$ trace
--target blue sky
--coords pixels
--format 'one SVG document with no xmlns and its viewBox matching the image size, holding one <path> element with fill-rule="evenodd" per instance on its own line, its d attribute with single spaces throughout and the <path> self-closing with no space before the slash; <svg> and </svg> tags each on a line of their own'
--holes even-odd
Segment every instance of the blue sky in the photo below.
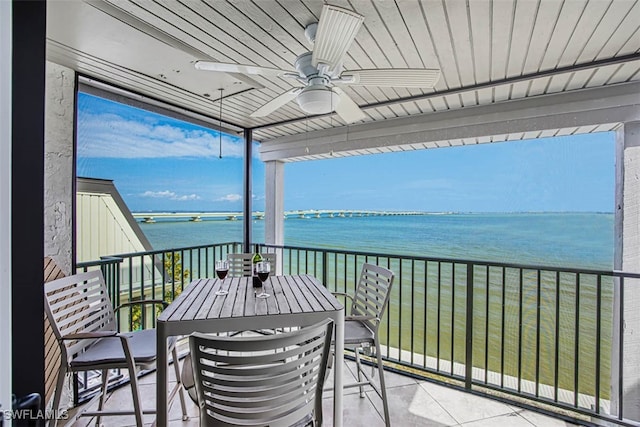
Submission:
<svg viewBox="0 0 640 427">
<path fill-rule="evenodd" d="M 476 212 L 555 211 L 613 211 L 615 182 L 614 133 L 592 134 L 426 150 L 289 163 L 285 167 L 285 209 L 353 209 Z M 80 93 L 78 103 L 78 176 L 112 179 L 131 211 L 242 211 L 242 166 L 243 142 L 241 137 L 222 134 L 222 158 L 218 158 L 220 143 L 218 132 L 85 94 Z M 253 210 L 264 210 L 264 165 L 259 159 L 257 143 L 253 163 Z"/>
</svg>

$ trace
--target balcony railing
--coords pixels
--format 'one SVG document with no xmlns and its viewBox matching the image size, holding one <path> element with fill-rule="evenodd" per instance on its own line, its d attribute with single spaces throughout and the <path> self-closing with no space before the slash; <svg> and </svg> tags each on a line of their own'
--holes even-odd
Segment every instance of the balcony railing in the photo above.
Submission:
<svg viewBox="0 0 640 427">
<path fill-rule="evenodd" d="M 390 268 L 397 274 L 389 305 L 381 330 L 384 356 L 391 368 L 453 384 L 463 388 L 495 395 L 527 405 L 541 407 L 559 417 L 579 418 L 584 421 L 606 420 L 621 425 L 638 426 L 636 422 L 624 419 L 624 391 L 632 384 L 623 369 L 624 328 L 625 290 L 638 289 L 640 274 L 607 271 L 552 267 L 284 246 L 256 245 L 256 250 L 278 253 L 277 272 L 287 274 L 311 274 L 319 278 L 330 291 L 354 293 L 362 263 L 369 262 Z M 241 250 L 240 243 L 230 243 L 118 255 L 78 265 L 78 269 L 102 268 L 115 304 L 139 298 L 164 298 L 171 301 L 192 279 L 214 276 L 214 261 Z M 131 311 L 118 321 L 124 329 L 154 327 L 155 313 Z"/>
</svg>

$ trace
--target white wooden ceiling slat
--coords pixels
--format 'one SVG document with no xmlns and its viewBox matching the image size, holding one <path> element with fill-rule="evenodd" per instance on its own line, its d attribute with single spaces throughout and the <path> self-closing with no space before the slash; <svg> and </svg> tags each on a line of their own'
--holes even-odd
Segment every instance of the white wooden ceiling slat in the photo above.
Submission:
<svg viewBox="0 0 640 427">
<path fill-rule="evenodd" d="M 570 127 L 568 128 L 563 128 L 558 131 L 556 135 L 557 136 L 566 136 L 574 134 L 577 129 L 576 127 Z"/>
<path fill-rule="evenodd" d="M 604 59 L 608 56 L 618 56 L 636 53 L 640 50 L 640 34 L 638 26 L 640 19 L 640 2 L 635 2 L 627 14 L 616 29 L 612 33 L 610 29 L 610 37 L 604 46 L 601 52 L 596 56 L 596 60 Z"/>
<path fill-rule="evenodd" d="M 621 31 L 621 24 L 627 18 L 634 5 L 635 1 L 623 0 L 617 0 L 612 3 L 595 29 L 589 38 L 578 59 L 578 63 L 590 62 L 599 57 L 601 58 L 606 57 L 615 56 L 621 46 L 609 45 L 607 50 L 604 49 L 608 44 L 613 34 L 620 32 L 622 37 L 624 37 L 625 32 Z M 636 26 L 640 17 L 637 12 L 640 8 L 636 8 L 636 17 L 629 17 L 636 22 L 629 24 Z M 622 28 L 630 29 L 630 25 Z"/>
<path fill-rule="evenodd" d="M 640 53 L 640 25 L 630 36 L 626 43 L 625 42 L 618 53 L 619 56 L 637 53 Z"/>
<path fill-rule="evenodd" d="M 367 115 L 370 119 L 374 121 L 383 120 L 383 116 L 382 115 L 378 110 L 377 108 L 367 108 L 369 109 L 363 110 Z"/>
<path fill-rule="evenodd" d="M 616 72 L 608 83 L 612 84 L 636 80 L 640 78 L 640 61 L 628 62 L 630 63 L 621 64 L 620 68 Z"/>
<path fill-rule="evenodd" d="M 588 83 L 590 79 L 594 72 L 593 70 L 587 70 L 583 70 L 577 71 L 573 73 L 569 82 L 565 90 L 570 90 L 581 89 L 585 87 Z"/>
<path fill-rule="evenodd" d="M 588 83 L 586 87 L 592 87 L 605 85 L 615 74 L 621 67 L 620 64 L 597 68 Z"/>
<path fill-rule="evenodd" d="M 614 130 L 618 125 L 619 124 L 613 123 L 610 123 L 606 124 L 602 124 L 595 127 L 592 131 L 593 132 L 606 132 Z"/>
<path fill-rule="evenodd" d="M 276 41 L 265 32 L 247 19 L 234 8 L 229 7 L 225 9 L 227 13 L 220 13 L 218 9 L 226 6 L 227 2 L 214 2 L 210 4 L 199 2 L 188 2 L 182 10 L 188 16 L 188 20 L 196 23 L 200 30 L 232 47 L 235 51 L 250 54 L 250 63 L 265 66 L 275 67 L 290 70 L 294 69 L 292 65 L 296 55 L 288 49 L 283 50 L 282 44 Z M 169 7 L 173 7 L 174 0 L 155 0 L 164 2 Z M 174 15 L 176 19 L 180 19 L 181 15 Z M 213 38 L 210 45 L 215 46 Z M 255 35 L 250 31 L 256 31 Z"/>
<path fill-rule="evenodd" d="M 265 29 L 272 37 L 280 42 L 286 48 L 291 49 L 296 56 L 300 55 L 312 49 L 312 45 L 306 38 L 304 34 L 304 26 L 291 15 L 287 10 L 278 3 L 274 1 L 259 1 L 255 2 L 243 2 L 243 12 L 257 25 Z M 216 8 L 218 3 L 224 2 L 216 2 Z"/>
<path fill-rule="evenodd" d="M 493 97 L 494 97 L 494 93 L 493 88 L 484 88 L 476 91 L 476 96 L 480 105 L 493 103 L 494 102 Z"/>
<path fill-rule="evenodd" d="M 436 54 L 439 59 L 441 71 L 441 75 L 440 79 L 447 88 L 456 88 L 461 86 L 461 81 L 457 66 L 453 49 L 453 44 L 449 32 L 449 28 L 446 21 L 444 8 L 441 2 L 429 2 L 424 5 L 424 14 L 429 31 L 432 36 Z"/>
<path fill-rule="evenodd" d="M 524 133 L 520 132 L 515 132 L 517 133 L 512 133 L 508 134 L 507 139 L 507 141 L 523 140 Z"/>
<path fill-rule="evenodd" d="M 383 39 L 380 45 L 388 55 L 387 48 L 394 47 L 398 52 L 398 58 L 390 57 L 391 62 L 395 68 L 425 68 L 415 46 L 415 42 L 412 38 L 407 28 L 396 2 L 357 0 L 354 4 L 359 12 L 363 9 L 366 17 L 364 25 L 374 30 L 378 40 Z M 373 23 L 367 12 L 370 6 L 376 11 L 375 16 L 372 12 L 371 15 L 377 17 Z M 360 1 L 366 9 L 359 7 Z M 393 34 L 389 30 L 393 28 Z"/>
<path fill-rule="evenodd" d="M 556 135 L 557 130 L 553 129 L 551 130 L 542 130 L 544 131 L 540 132 L 539 137 L 542 138 L 552 137 Z"/>
<path fill-rule="evenodd" d="M 415 102 L 406 102 L 401 104 L 404 109 L 407 113 L 407 115 L 412 115 L 419 114 L 423 113 L 423 112 Z"/>
<path fill-rule="evenodd" d="M 491 60 L 492 56 L 491 29 L 491 2 L 488 0 L 477 0 L 468 3 L 470 17 L 472 48 L 474 71 L 475 79 L 476 83 L 487 82 L 491 80 L 491 71 L 492 65 Z"/>
<path fill-rule="evenodd" d="M 516 4 L 512 35 L 507 72 L 507 76 L 518 76 L 523 74 L 525 61 L 532 41 L 531 39 L 534 25 L 540 3 L 540 0 L 532 1 L 517 2 Z"/>
<path fill-rule="evenodd" d="M 555 93 L 564 91 L 565 88 L 569 81 L 571 77 L 571 73 L 562 73 L 564 74 L 555 75 L 552 77 L 547 89 L 547 93 Z"/>
<path fill-rule="evenodd" d="M 597 127 L 597 125 L 594 125 L 590 126 L 582 126 L 577 129 L 575 133 L 575 134 L 579 134 L 590 133 L 596 129 Z"/>
<path fill-rule="evenodd" d="M 511 88 L 510 99 L 517 99 L 524 98 L 528 92 L 529 90 L 529 82 L 527 81 L 521 81 L 513 84 Z"/>
<path fill-rule="evenodd" d="M 494 88 L 494 101 L 497 102 L 505 101 L 510 99 L 511 95 L 512 85 L 508 84 L 509 85 L 501 85 Z"/>
<path fill-rule="evenodd" d="M 459 95 L 461 100 L 461 106 L 466 107 L 478 105 L 477 102 L 477 96 L 476 91 L 466 91 L 468 92 L 464 92 Z"/>
<path fill-rule="evenodd" d="M 537 72 L 541 69 L 541 65 L 560 13 L 560 8 L 564 3 L 556 0 L 541 0 L 532 33 L 532 41 L 528 50 L 524 65 L 523 74 L 528 74 Z"/>
<path fill-rule="evenodd" d="M 545 94 L 551 79 L 551 77 L 542 77 L 544 78 L 539 78 L 532 81 L 529 90 L 528 96 L 535 96 Z"/>
<path fill-rule="evenodd" d="M 398 104 L 392 104 L 394 105 L 390 105 L 389 107 L 396 117 L 403 117 L 407 115 L 407 113 L 403 106 Z"/>
<path fill-rule="evenodd" d="M 562 7 L 559 14 L 558 20 L 544 53 L 540 66 L 540 70 L 544 70 L 553 69 L 557 67 L 560 61 L 561 57 L 576 29 L 578 23 L 585 10 L 588 0 L 573 0 L 562 2 Z"/>
<path fill-rule="evenodd" d="M 384 118 L 381 120 L 398 117 L 390 107 L 385 105 L 380 107 L 376 108 L 377 112 Z"/>
<path fill-rule="evenodd" d="M 451 95 L 445 95 L 444 98 L 446 105 L 447 103 L 448 109 L 458 109 L 462 107 L 462 103 L 460 98 L 458 94 L 455 94 Z"/>
<path fill-rule="evenodd" d="M 448 109 L 448 107 L 444 100 L 444 97 L 440 96 L 441 97 L 435 97 L 430 99 L 431 102 L 436 112 L 437 111 L 443 111 Z"/>
<path fill-rule="evenodd" d="M 592 35 L 597 24 L 602 18 L 611 4 L 611 0 L 588 1 L 585 9 L 581 15 L 576 27 L 573 35 L 568 42 L 566 47 L 562 54 L 558 63 L 558 67 L 564 67 L 576 64 L 586 44 Z"/>
<path fill-rule="evenodd" d="M 434 112 L 435 110 L 432 103 L 427 99 L 419 99 L 421 100 L 416 100 L 415 102 L 421 110 L 421 111 L 425 113 L 429 112 Z"/>
<path fill-rule="evenodd" d="M 500 80 L 506 78 L 509 60 L 510 45 L 512 41 L 513 23 L 513 18 L 515 2 L 494 2 L 492 6 L 492 21 L 491 25 L 492 29 L 491 42 L 491 62 L 492 66 L 491 73 L 491 80 Z"/>
<path fill-rule="evenodd" d="M 458 1 L 456 2 L 444 2 L 445 8 L 445 17 L 453 44 L 454 58 L 462 86 L 468 86 L 476 83 L 474 64 L 474 59 L 472 50 L 473 46 L 473 41 L 470 30 L 468 11 L 466 2 Z"/>
<path fill-rule="evenodd" d="M 412 38 L 418 54 L 424 67 L 429 68 L 441 68 L 440 62 L 433 45 L 433 38 L 429 31 L 426 20 L 423 14 L 425 12 L 424 7 L 428 7 L 427 3 L 416 0 L 404 0 L 396 3 L 401 13 L 406 26 Z M 434 87 L 435 90 L 443 90 L 448 87 L 444 78 L 440 78 Z"/>
<path fill-rule="evenodd" d="M 522 135 L 522 139 L 535 139 L 540 135 L 540 131 L 533 131 L 529 132 L 525 132 L 523 136 Z"/>
</svg>

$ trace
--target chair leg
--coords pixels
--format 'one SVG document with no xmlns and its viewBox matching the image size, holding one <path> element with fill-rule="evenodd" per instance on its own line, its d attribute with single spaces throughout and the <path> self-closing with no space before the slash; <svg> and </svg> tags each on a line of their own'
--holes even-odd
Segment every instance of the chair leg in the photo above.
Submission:
<svg viewBox="0 0 640 427">
<path fill-rule="evenodd" d="M 355 358 L 357 370 L 357 379 L 358 383 L 362 383 L 362 377 L 361 368 L 362 370 L 361 362 L 359 354 L 359 349 L 357 346 L 354 350 L 355 354 Z M 365 398 L 364 390 L 364 386 L 360 384 L 359 389 L 359 393 L 361 398 Z"/>
<path fill-rule="evenodd" d="M 139 389 L 139 385 L 137 375 L 137 370 L 135 366 L 129 367 L 130 383 L 132 391 L 133 403 L 137 427 L 143 427 L 143 413 L 141 405 L 141 401 Z"/>
<path fill-rule="evenodd" d="M 52 410 L 57 412 L 59 409 L 62 392 L 67 372 L 63 365 L 59 371 L 55 390 L 53 403 Z M 53 417 L 55 418 L 53 422 L 53 427 L 57 427 L 58 417 Z"/>
<path fill-rule="evenodd" d="M 386 387 L 384 379 L 384 372 L 380 347 L 380 344 L 376 336 L 375 342 L 376 350 L 376 356 L 378 368 L 380 383 L 380 387 L 381 397 L 383 401 L 383 405 L 385 420 L 385 425 L 388 427 L 391 425 L 390 421 L 390 417 L 387 398 Z"/>
<path fill-rule="evenodd" d="M 176 346 L 174 345 L 172 352 L 173 363 L 175 372 L 181 406 L 183 416 L 181 420 L 186 421 L 189 419 L 187 412 L 186 403 L 184 393 L 184 388 L 181 383 L 182 379 L 179 364 L 179 359 Z"/>
<path fill-rule="evenodd" d="M 104 407 L 104 403 L 106 396 L 107 392 L 108 378 L 109 373 L 107 369 L 101 370 L 102 380 L 101 393 L 98 406 L 98 411 L 102 411 Z M 96 420 L 96 427 L 100 427 L 101 415 L 97 415 Z"/>
</svg>

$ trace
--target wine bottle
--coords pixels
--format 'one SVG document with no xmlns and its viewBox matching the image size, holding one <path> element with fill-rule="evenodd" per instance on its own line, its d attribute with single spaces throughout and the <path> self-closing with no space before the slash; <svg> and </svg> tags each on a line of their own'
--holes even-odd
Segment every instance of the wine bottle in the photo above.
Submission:
<svg viewBox="0 0 640 427">
<path fill-rule="evenodd" d="M 253 257 L 252 260 L 253 267 L 252 268 L 253 273 L 252 282 L 254 287 L 262 287 L 262 281 L 257 277 L 256 268 L 256 264 L 263 261 L 263 258 L 259 252 L 256 252 Z"/>
</svg>

